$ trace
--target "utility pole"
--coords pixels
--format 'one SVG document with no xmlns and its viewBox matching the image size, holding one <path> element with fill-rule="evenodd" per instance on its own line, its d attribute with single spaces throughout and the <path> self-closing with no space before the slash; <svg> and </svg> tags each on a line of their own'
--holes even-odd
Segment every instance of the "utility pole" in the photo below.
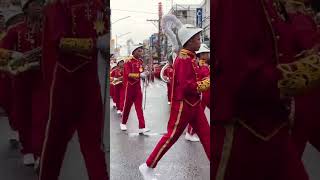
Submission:
<svg viewBox="0 0 320 180">
<path fill-rule="evenodd" d="M 147 19 L 147 22 L 151 22 L 152 23 L 156 26 L 157 26 L 157 22 L 159 27 L 159 20 L 155 19 Z M 157 48 L 157 53 L 159 58 L 159 50 L 160 48 L 159 43 L 160 41 L 159 36 L 160 32 L 158 32 L 158 41 L 157 46 L 158 44 L 159 48 Z M 151 49 L 150 51 L 152 52 Z"/>
<path fill-rule="evenodd" d="M 158 64 L 161 61 L 162 57 L 161 51 L 162 33 L 161 21 L 163 13 L 162 10 L 162 4 L 160 1 L 158 4 L 158 19 L 149 19 L 146 21 L 151 22 L 154 24 L 158 24 L 158 40 L 157 44 L 158 48 L 157 47 L 158 60 Z"/>
<path fill-rule="evenodd" d="M 157 27 L 159 27 L 158 32 L 159 30 L 158 37 L 159 41 L 158 42 L 159 49 L 158 50 L 158 56 L 159 58 L 158 61 L 159 64 L 162 59 L 161 48 L 162 50 L 161 46 L 162 42 L 161 44 L 162 40 L 162 32 L 161 21 L 163 13 L 162 12 L 162 4 L 160 1 L 158 5 L 159 7 L 158 6 L 159 13 L 158 11 L 159 18 L 158 22 L 159 26 Z"/>
</svg>

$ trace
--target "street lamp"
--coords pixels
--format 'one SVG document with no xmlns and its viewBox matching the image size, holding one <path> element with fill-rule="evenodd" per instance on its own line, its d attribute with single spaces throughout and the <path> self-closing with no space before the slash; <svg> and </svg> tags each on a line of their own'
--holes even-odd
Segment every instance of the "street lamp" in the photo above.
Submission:
<svg viewBox="0 0 320 180">
<path fill-rule="evenodd" d="M 128 32 L 123 34 L 122 34 L 118 36 L 117 34 L 116 36 L 116 40 L 115 45 L 116 43 L 116 47 L 117 49 L 118 40 L 119 38 L 129 34 L 132 32 Z"/>
<path fill-rule="evenodd" d="M 132 16 L 129 16 L 121 18 L 117 20 L 116 20 L 110 24 L 115 24 L 117 22 L 131 17 Z"/>
</svg>

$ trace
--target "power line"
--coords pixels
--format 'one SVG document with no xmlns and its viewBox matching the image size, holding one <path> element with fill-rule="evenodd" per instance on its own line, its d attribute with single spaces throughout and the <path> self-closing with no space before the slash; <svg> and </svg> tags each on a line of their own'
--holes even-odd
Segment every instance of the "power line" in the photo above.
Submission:
<svg viewBox="0 0 320 180">
<path fill-rule="evenodd" d="M 116 9 L 110 9 L 116 11 L 121 11 L 128 12 L 137 13 L 150 14 L 159 14 L 157 13 L 150 12 L 144 11 L 136 11 L 130 10 Z"/>
</svg>

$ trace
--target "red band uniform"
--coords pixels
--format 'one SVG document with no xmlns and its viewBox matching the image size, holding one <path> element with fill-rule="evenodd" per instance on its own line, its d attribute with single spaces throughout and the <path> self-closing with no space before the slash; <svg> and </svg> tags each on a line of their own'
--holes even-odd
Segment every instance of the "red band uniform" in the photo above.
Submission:
<svg viewBox="0 0 320 180">
<path fill-rule="evenodd" d="M 116 68 L 117 67 L 113 67 L 110 72 L 110 96 L 115 104 L 114 95 L 115 88 L 113 83 L 112 85 L 112 82 L 114 78 L 114 72 Z"/>
<path fill-rule="evenodd" d="M 147 160 L 146 163 L 148 167 L 155 168 L 158 162 L 161 158 L 178 139 L 183 132 L 189 122 L 199 136 L 201 142 L 204 147 L 207 156 L 210 160 L 210 129 L 201 104 L 200 93 L 198 90 L 196 72 L 197 65 L 195 61 L 196 57 L 195 53 L 184 49 L 182 49 L 179 55 L 175 61 L 173 67 L 174 67 L 172 101 L 170 117 L 168 124 L 168 131 L 161 139 Z"/>
<path fill-rule="evenodd" d="M 48 5 L 48 11 L 46 18 L 44 36 L 47 43 L 53 44 L 56 48 L 48 46 L 45 50 L 47 54 L 43 61 L 48 64 L 55 64 L 54 69 L 47 68 L 48 77 L 53 72 L 52 82 L 50 96 L 50 114 L 41 158 L 39 179 L 44 180 L 57 180 L 59 176 L 62 163 L 68 143 L 76 130 L 78 135 L 82 154 L 83 154 L 88 174 L 90 180 L 105 180 L 109 179 L 106 171 L 105 155 L 102 146 L 102 132 L 104 124 L 103 119 L 103 108 L 97 69 L 97 50 L 96 45 L 97 37 L 105 34 L 107 29 L 107 20 L 102 1 L 96 0 L 68 0 L 61 2 L 56 2 Z M 51 54 L 57 54 L 57 56 L 48 56 Z M 59 23 L 59 27 L 55 26 Z"/>
<path fill-rule="evenodd" d="M 12 77 L 12 86 L 12 92 L 13 100 L 12 104 L 13 118 L 16 122 L 19 132 L 20 138 L 23 148 L 22 153 L 27 154 L 35 152 L 35 147 L 36 142 L 32 142 L 36 137 L 35 133 L 39 132 L 37 128 L 33 129 L 34 125 L 38 125 L 39 121 L 44 121 L 40 118 L 47 115 L 43 114 L 46 110 L 45 103 L 42 102 L 42 89 L 41 85 L 42 79 L 42 75 L 40 70 L 31 70 L 17 75 Z M 34 32 L 31 31 L 29 22 L 26 18 L 25 21 L 9 28 L 6 36 L 2 39 L 1 44 L 1 48 L 18 51 L 23 53 L 34 49 L 41 46 L 41 41 L 42 37 L 41 28 Z"/>
<path fill-rule="evenodd" d="M 199 60 L 199 64 L 198 73 L 199 80 L 203 80 L 207 78 L 211 79 L 210 78 L 210 69 L 208 65 L 205 61 L 206 60 Z M 206 107 L 210 108 L 210 87 L 209 89 L 201 93 L 202 97 L 201 100 L 201 104 L 204 110 L 205 110 Z M 187 132 L 191 135 L 194 135 L 195 133 L 191 125 L 189 124 L 187 128 Z"/>
<path fill-rule="evenodd" d="M 216 61 L 213 91 L 215 96 L 214 100 L 213 125 L 213 150 L 216 161 L 213 162 L 213 175 L 217 180 L 248 179 L 259 179 L 270 178 L 275 180 L 286 179 L 296 180 L 309 179 L 290 136 L 289 114 L 288 107 L 290 103 L 285 99 L 281 99 L 278 84 L 281 75 L 277 68 L 277 64 L 292 60 L 290 53 L 295 52 L 292 48 L 294 39 L 292 35 L 290 24 L 284 21 L 285 17 L 280 11 L 281 7 L 278 0 L 260 0 L 235 2 L 228 1 L 214 1 L 214 18 L 217 18 L 214 25 L 217 29 L 214 35 L 215 57 Z M 288 52 L 290 58 L 286 57 Z M 237 7 L 236 9 L 230 7 Z"/>
<path fill-rule="evenodd" d="M 204 61 L 206 60 L 200 60 L 199 63 L 199 75 L 201 80 L 206 78 L 210 78 L 210 69 L 209 65 Z M 206 107 L 210 109 L 210 89 L 206 90 L 208 91 L 202 92 L 202 105 L 204 109 Z"/>
<path fill-rule="evenodd" d="M 169 65 L 164 71 L 164 76 L 168 78 L 167 87 L 167 93 L 168 103 L 171 103 L 172 90 L 172 86 L 173 72 L 174 71 L 172 65 Z"/>
<path fill-rule="evenodd" d="M 139 123 L 139 129 L 141 129 L 145 128 L 145 122 L 142 107 L 142 99 L 143 99 L 141 87 L 140 75 L 144 70 L 143 66 L 142 65 L 143 63 L 141 59 L 136 59 L 136 58 L 132 56 L 131 58 L 126 61 L 124 65 L 123 76 L 124 99 L 123 111 L 122 124 L 126 124 L 129 116 L 130 110 L 134 103 Z"/>
<path fill-rule="evenodd" d="M 312 145 L 320 152 L 320 145 L 319 134 L 320 124 L 319 122 L 320 114 L 317 107 L 318 107 L 320 98 L 319 88 L 315 88 L 311 91 L 308 91 L 305 93 L 295 97 L 295 118 L 292 123 L 293 127 L 292 135 L 297 146 L 299 155 L 302 157 L 305 148 L 308 141 Z M 317 43 L 319 46 L 320 42 L 319 36 L 317 33 L 317 28 L 315 23 L 313 19 L 309 15 L 305 13 L 298 13 L 290 14 L 290 18 L 295 34 L 295 39 L 299 45 L 297 48 L 297 52 L 305 51 L 309 50 L 314 47 Z"/>
<path fill-rule="evenodd" d="M 112 83 L 114 87 L 114 94 L 113 99 L 116 104 L 117 111 L 118 110 L 122 111 L 121 103 L 122 97 L 121 99 L 122 88 L 123 90 L 123 85 L 122 80 L 120 80 L 123 76 L 123 71 L 120 67 L 116 67 L 112 73 L 112 77 L 119 79 L 117 81 L 113 81 Z"/>
<path fill-rule="evenodd" d="M 11 94 L 11 86 L 12 88 L 11 82 L 12 84 L 10 75 L 6 72 L 4 71 L 0 71 L 0 105 L 5 111 L 7 113 L 10 126 L 13 131 L 18 131 L 17 126 L 12 119 L 11 114 L 12 114 L 10 110 L 11 108 L 11 103 L 12 99 Z M 0 33 L 1 34 L 0 40 L 0 42 L 5 35 L 6 33 L 5 31 Z"/>
</svg>

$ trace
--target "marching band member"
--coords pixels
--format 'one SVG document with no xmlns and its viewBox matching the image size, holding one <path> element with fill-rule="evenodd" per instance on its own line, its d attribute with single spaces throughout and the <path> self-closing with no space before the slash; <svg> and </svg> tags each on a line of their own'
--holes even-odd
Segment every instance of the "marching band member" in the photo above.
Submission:
<svg viewBox="0 0 320 180">
<path fill-rule="evenodd" d="M 9 132 L 9 141 L 11 146 L 14 147 L 18 147 L 19 143 L 18 123 L 17 122 L 14 118 L 12 109 L 13 105 L 12 98 L 12 78 L 10 74 L 7 70 L 7 62 L 2 61 L 1 64 L 1 68 L 0 75 L 1 73 L 0 88 L 0 99 L 1 107 L 3 107 L 8 116 L 9 124 L 11 129 Z M 7 11 L 5 14 L 4 19 L 5 28 L 2 32 L 1 39 L 6 36 L 6 31 L 5 29 L 7 29 L 17 21 L 12 20 L 15 19 L 20 15 L 24 13 L 19 9 L 20 10 L 14 9 L 10 9 L 8 13 Z"/>
<path fill-rule="evenodd" d="M 292 115 L 293 109 L 290 94 L 294 94 L 300 91 L 306 91 L 319 77 L 319 71 L 313 72 L 307 68 L 303 69 L 303 64 L 308 64 L 312 67 L 317 65 L 312 63 L 315 58 L 300 59 L 296 61 L 295 57 L 301 45 L 295 34 L 290 18 L 281 1 L 277 0 L 235 1 L 226 0 L 222 1 L 214 1 L 214 17 L 216 30 L 213 39 L 215 39 L 214 47 L 215 51 L 215 83 L 213 87 L 214 97 L 213 127 L 214 149 L 213 175 L 216 180 L 249 179 L 261 179 L 270 178 L 274 179 L 307 180 L 308 176 L 301 161 L 291 135 L 292 125 Z M 231 11 L 230 7 L 236 7 L 235 11 Z"/>
<path fill-rule="evenodd" d="M 186 127 L 189 122 L 192 125 L 199 137 L 208 158 L 210 161 L 210 128 L 202 107 L 201 104 L 200 94 L 208 89 L 210 85 L 210 79 L 199 81 L 197 76 L 196 51 L 200 49 L 201 41 L 200 34 L 202 29 L 193 27 L 192 25 L 183 25 L 174 15 L 167 15 L 162 18 L 162 23 L 166 24 L 170 22 L 174 24 L 178 29 L 178 37 L 183 47 L 178 56 L 174 61 L 173 67 L 174 69 L 172 98 L 170 116 L 167 129 L 168 131 L 160 140 L 153 151 L 150 155 L 145 163 L 139 166 L 139 169 L 145 180 L 153 179 L 155 175 L 154 173 L 154 169 L 162 157 L 178 139 Z"/>
<path fill-rule="evenodd" d="M 112 82 L 114 81 L 114 77 L 115 73 L 114 72 L 117 68 L 117 66 L 112 63 L 112 65 L 110 65 L 110 96 L 112 100 L 112 104 L 113 108 L 116 108 L 116 104 L 114 95 L 115 93 L 115 87 L 113 83 Z"/>
<path fill-rule="evenodd" d="M 208 65 L 210 49 L 204 44 L 202 44 L 199 50 L 199 51 L 196 52 L 199 59 L 198 65 L 199 64 L 198 72 L 198 76 L 199 80 L 204 80 L 202 79 L 210 78 L 210 69 Z M 196 135 L 191 125 L 189 124 L 187 128 L 185 139 L 194 142 L 198 142 L 199 140 L 199 139 Z M 210 108 L 210 88 L 206 91 L 202 92 L 202 98 L 201 103 L 204 110 L 205 110 L 206 107 Z"/>
<path fill-rule="evenodd" d="M 143 98 L 142 94 L 140 78 L 146 78 L 148 74 L 144 71 L 142 58 L 143 54 L 143 45 L 135 45 L 131 53 L 132 56 L 124 63 L 123 77 L 124 99 L 123 112 L 122 121 L 120 125 L 120 129 L 124 131 L 127 130 L 126 124 L 128 120 L 129 115 L 132 105 L 134 104 L 136 111 L 139 123 L 139 134 L 143 134 L 151 130 L 145 127 L 145 121 L 142 108 L 142 102 Z"/>
<path fill-rule="evenodd" d="M 167 91 L 168 105 L 172 104 L 171 103 L 172 87 L 173 70 L 172 62 L 173 63 L 172 55 L 170 55 L 168 59 L 168 67 L 166 67 L 165 71 L 164 69 L 163 76 L 164 76 L 167 83 Z"/>
<path fill-rule="evenodd" d="M 5 36 L 1 42 L 1 47 L 5 49 L 12 50 L 19 52 L 21 54 L 13 61 L 9 62 L 9 71 L 14 74 L 13 79 L 13 87 L 12 92 L 13 100 L 12 104 L 13 118 L 17 121 L 19 134 L 19 138 L 22 144 L 23 162 L 26 165 L 34 165 L 34 152 L 35 154 L 33 134 L 37 129 L 33 129 L 39 110 L 37 105 L 42 106 L 39 103 L 39 83 L 41 80 L 41 72 L 39 69 L 35 69 L 27 71 L 28 63 L 23 61 L 28 59 L 28 57 L 32 58 L 33 54 L 32 50 L 35 50 L 41 46 L 42 39 L 41 16 L 41 12 L 42 2 L 35 0 L 22 1 L 22 9 L 26 16 L 23 22 L 17 24 L 9 28 Z M 19 71 L 25 71 L 18 74 L 16 73 Z M 40 58 L 36 58 L 37 62 Z M 33 52 L 38 54 L 38 51 Z"/>
<path fill-rule="evenodd" d="M 320 124 L 318 120 L 320 118 L 320 114 L 317 108 L 320 97 L 319 88 L 315 88 L 312 90 L 300 95 L 294 97 L 294 118 L 292 124 L 293 128 L 292 133 L 293 138 L 298 150 L 299 155 L 302 157 L 304 150 L 308 141 L 312 145 L 319 151 L 320 149 L 320 142 L 317 137 L 319 133 Z M 306 13 L 305 4 L 304 0 L 287 0 L 285 4 L 290 20 L 293 26 L 294 34 L 299 46 L 298 46 L 296 54 L 305 51 L 306 52 L 313 48 L 315 49 L 312 51 L 318 51 L 316 47 L 317 46 L 319 47 L 320 43 L 319 34 L 317 34 L 317 28 L 316 24 L 314 20 L 310 15 Z"/>
<path fill-rule="evenodd" d="M 199 78 L 202 79 L 206 78 L 210 78 L 210 66 L 209 68 L 210 49 L 204 44 L 202 44 L 199 50 L 198 52 L 197 50 L 197 54 L 199 58 Z M 202 92 L 202 105 L 205 110 L 206 107 L 210 109 L 210 89 L 206 90 L 208 91 Z"/>
<path fill-rule="evenodd" d="M 107 31 L 107 19 L 104 5 L 102 1 L 98 0 L 52 0 L 48 4 L 45 15 L 44 36 L 44 42 L 49 45 L 43 47 L 44 55 L 43 60 L 47 68 L 46 73 L 49 79 L 52 79 L 50 97 L 50 104 L 49 119 L 47 125 L 46 134 L 41 157 L 39 179 L 42 180 L 57 180 L 59 176 L 62 163 L 68 143 L 76 130 L 79 137 L 80 148 L 84 158 L 88 174 L 90 180 L 107 180 L 108 178 L 104 151 L 102 143 L 102 137 L 104 124 L 103 109 L 103 105 L 97 69 L 97 62 L 98 50 L 106 53 L 108 40 Z"/>
<path fill-rule="evenodd" d="M 122 108 L 121 106 L 122 102 L 121 102 L 123 98 L 121 96 L 123 89 L 123 68 L 124 60 L 120 59 L 117 60 L 117 65 L 115 69 L 114 70 L 112 75 L 113 79 L 112 83 L 114 87 L 114 93 L 113 97 L 116 104 L 117 112 L 119 114 L 123 113 L 122 112 Z"/>
</svg>

